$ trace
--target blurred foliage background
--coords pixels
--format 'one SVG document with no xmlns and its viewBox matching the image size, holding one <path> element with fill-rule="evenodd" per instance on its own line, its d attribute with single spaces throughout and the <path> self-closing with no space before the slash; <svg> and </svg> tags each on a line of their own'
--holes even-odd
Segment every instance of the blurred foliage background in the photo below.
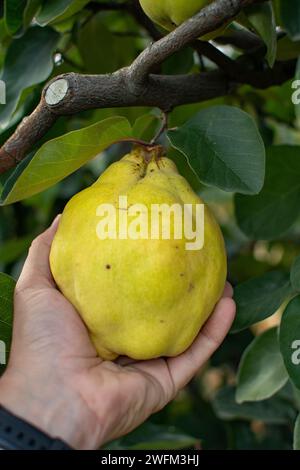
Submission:
<svg viewBox="0 0 300 470">
<path fill-rule="evenodd" d="M 109 73 L 127 65 L 152 41 L 148 33 L 126 9 L 98 7 L 107 1 L 19 1 L 1 2 L 0 39 L 0 64 L 8 92 L 8 105 L 0 106 L 1 144 L 11 135 L 21 121 L 37 104 L 45 82 L 58 74 L 74 71 L 84 73 Z M 283 307 L 269 318 L 236 334 L 230 334 L 220 348 L 189 386 L 179 394 L 176 400 L 130 435 L 111 444 L 109 448 L 175 449 L 182 448 L 227 449 L 292 449 L 295 418 L 300 407 L 300 394 L 290 380 L 268 399 L 237 403 L 235 397 L 238 366 L 243 353 L 256 336 L 279 324 Z M 0 208 L 0 270 L 17 279 L 25 259 L 28 248 L 34 237 L 45 229 L 73 195 L 91 184 L 110 163 L 120 158 L 129 148 L 129 144 L 119 143 L 110 147 L 58 184 L 30 198 Z M 245 235 L 238 226 L 234 213 L 234 195 L 214 187 L 205 186 L 198 181 L 182 154 L 172 149 L 172 154 L 181 171 L 212 208 L 222 228 L 228 252 L 229 280 L 234 286 L 274 270 L 279 270 L 288 273 L 293 260 L 300 254 L 300 222 L 299 218 L 281 235 L 268 241 Z M 242 108 L 254 118 L 266 146 L 277 145 L 300 146 L 299 114 L 291 99 L 292 85 L 292 81 L 262 91 L 246 85 L 235 90 L 231 95 L 224 98 L 178 108 L 170 114 L 170 127 L 180 126 L 198 112 L 213 105 L 228 105 Z M 44 138 L 37 145 L 33 153 L 45 142 L 68 132 L 88 126 L 110 116 L 125 116 L 132 125 L 137 121 L 143 128 L 143 137 L 150 140 L 159 124 L 159 111 L 148 108 L 117 109 L 99 109 L 60 118 Z M 189 48 L 166 61 L 162 67 L 162 72 L 175 74 L 214 69 L 215 65 Z M 278 44 L 278 57 L 296 59 L 300 52 L 300 41 L 282 32 Z M 237 48 L 227 45 L 221 49 L 234 58 L 241 54 Z M 277 23 L 283 27 L 279 2 L 272 2 L 277 9 Z M 0 177 L 3 186 L 9 175 L 5 174 Z M 145 115 L 152 115 L 152 119 L 144 119 Z M 125 2 L 109 2 L 118 5 Z M 168 141 L 162 136 L 162 144 Z"/>
</svg>

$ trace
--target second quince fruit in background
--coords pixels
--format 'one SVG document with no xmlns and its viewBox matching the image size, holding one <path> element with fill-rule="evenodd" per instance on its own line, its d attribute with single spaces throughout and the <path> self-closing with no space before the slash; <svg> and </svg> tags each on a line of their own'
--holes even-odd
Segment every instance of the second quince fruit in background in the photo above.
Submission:
<svg viewBox="0 0 300 470">
<path fill-rule="evenodd" d="M 166 239 L 160 238 L 134 239 L 99 239 L 96 232 L 98 222 L 97 209 L 100 204 L 110 204 L 119 209 L 119 195 L 126 196 L 128 200 L 128 208 L 135 204 L 143 204 L 149 215 L 154 204 L 180 205 L 187 204 L 201 204 L 202 200 L 196 195 L 188 183 L 178 172 L 174 163 L 166 157 L 146 159 L 144 150 L 138 148 L 118 162 L 111 165 L 92 186 L 73 197 L 64 210 L 51 250 L 50 261 L 53 276 L 61 291 L 77 309 L 88 329 L 96 350 L 103 359 L 114 359 L 120 354 L 139 360 L 178 355 L 188 348 L 211 313 L 223 290 L 226 276 L 226 258 L 222 234 L 209 209 L 205 205 L 204 236 L 204 247 L 199 250 L 186 250 L 186 237 Z M 120 223 L 121 212 L 117 210 L 117 224 Z"/>
<path fill-rule="evenodd" d="M 168 31 L 175 29 L 179 25 L 187 20 L 209 4 L 215 0 L 140 0 L 140 3 L 144 11 L 151 20 Z M 200 38 L 203 40 L 209 40 L 221 35 L 224 30 L 226 29 L 227 25 L 219 29 Z"/>
</svg>

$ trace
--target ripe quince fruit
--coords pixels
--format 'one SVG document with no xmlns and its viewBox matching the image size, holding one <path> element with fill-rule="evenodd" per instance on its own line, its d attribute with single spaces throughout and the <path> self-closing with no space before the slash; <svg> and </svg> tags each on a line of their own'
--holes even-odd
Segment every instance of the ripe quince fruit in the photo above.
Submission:
<svg viewBox="0 0 300 470">
<path fill-rule="evenodd" d="M 147 16 L 155 23 L 159 25 L 168 31 L 171 31 L 200 11 L 215 0 L 140 0 L 140 3 Z M 203 36 L 200 40 L 210 40 L 222 34 L 227 27 L 227 25 L 221 28 L 220 28 L 213 32 Z"/>
<path fill-rule="evenodd" d="M 165 239 L 162 234 L 156 238 L 99 237 L 97 230 L 99 219 L 99 208 L 104 204 L 116 209 L 116 226 L 121 227 L 121 217 L 128 216 L 129 223 L 136 221 L 136 214 L 130 214 L 130 207 L 141 203 L 148 223 L 153 205 L 182 206 L 190 204 L 191 208 L 204 203 L 194 192 L 186 180 L 179 174 L 173 161 L 158 154 L 157 149 L 150 152 L 139 147 L 108 168 L 93 185 L 73 197 L 66 206 L 51 248 L 50 263 L 53 276 L 60 290 L 75 307 L 86 325 L 99 356 L 106 360 L 112 360 L 122 354 L 137 360 L 145 360 L 162 356 L 176 356 L 188 348 L 213 310 L 223 291 L 226 275 L 226 256 L 221 231 L 208 207 L 204 204 L 204 245 L 202 249 L 189 250 L 185 247 L 190 240 L 184 236 L 180 239 L 175 239 L 173 230 L 170 239 Z M 127 207 L 120 207 L 120 196 L 127 198 Z M 160 221 L 165 216 L 162 211 Z"/>
</svg>

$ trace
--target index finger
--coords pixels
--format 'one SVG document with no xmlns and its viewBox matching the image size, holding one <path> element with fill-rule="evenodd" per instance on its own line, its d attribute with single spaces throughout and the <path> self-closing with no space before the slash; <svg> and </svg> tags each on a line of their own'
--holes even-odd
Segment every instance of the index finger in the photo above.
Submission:
<svg viewBox="0 0 300 470">
<path fill-rule="evenodd" d="M 30 287 L 37 287 L 54 286 L 55 284 L 51 272 L 49 262 L 49 256 L 52 242 L 58 227 L 60 216 L 57 216 L 50 227 L 33 241 L 29 250 L 28 256 L 25 262 L 24 266 L 17 284 L 17 288 L 24 289 Z"/>
</svg>

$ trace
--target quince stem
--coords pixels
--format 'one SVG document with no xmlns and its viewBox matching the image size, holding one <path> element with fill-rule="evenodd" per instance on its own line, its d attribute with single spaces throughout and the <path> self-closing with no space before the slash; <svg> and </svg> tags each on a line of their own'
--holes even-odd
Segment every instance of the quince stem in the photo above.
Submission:
<svg viewBox="0 0 300 470">
<path fill-rule="evenodd" d="M 146 146 L 137 146 L 136 149 L 143 157 L 147 165 L 153 160 L 157 161 L 161 158 L 166 155 L 166 150 L 163 146 L 159 145 L 150 145 Z"/>
<path fill-rule="evenodd" d="M 151 141 L 151 144 L 155 144 L 158 140 L 161 135 L 168 129 L 168 113 L 164 112 L 161 113 L 161 119 L 162 123 L 157 133 Z"/>
</svg>

